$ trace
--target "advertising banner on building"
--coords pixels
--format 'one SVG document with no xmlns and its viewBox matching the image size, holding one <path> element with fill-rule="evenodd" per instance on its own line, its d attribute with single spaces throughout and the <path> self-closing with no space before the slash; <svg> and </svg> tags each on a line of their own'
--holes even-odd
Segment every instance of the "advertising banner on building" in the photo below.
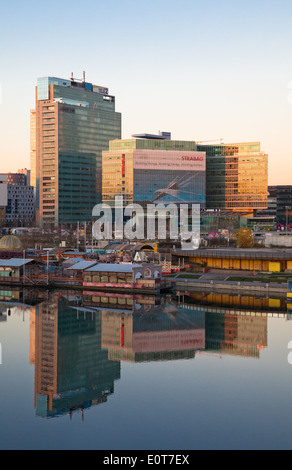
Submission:
<svg viewBox="0 0 292 470">
<path fill-rule="evenodd" d="M 134 200 L 137 202 L 152 203 L 156 204 L 163 203 L 188 203 L 205 204 L 206 173 L 205 171 L 206 165 L 206 158 L 204 152 L 184 151 L 161 151 L 135 150 L 133 163 L 134 171 Z"/>
<path fill-rule="evenodd" d="M 189 151 L 175 151 L 151 150 L 153 151 L 139 149 L 134 151 L 134 169 L 147 169 L 168 170 L 172 170 L 205 171 L 206 167 L 206 159 L 205 152 Z"/>
</svg>

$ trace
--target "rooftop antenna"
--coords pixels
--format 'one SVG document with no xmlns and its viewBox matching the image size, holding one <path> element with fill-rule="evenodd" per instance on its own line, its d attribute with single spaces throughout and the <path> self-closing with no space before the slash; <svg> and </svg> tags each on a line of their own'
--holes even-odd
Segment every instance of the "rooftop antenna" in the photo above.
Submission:
<svg viewBox="0 0 292 470">
<path fill-rule="evenodd" d="M 85 71 L 83 71 L 83 83 L 85 83 Z"/>
<path fill-rule="evenodd" d="M 74 81 L 73 74 L 73 72 L 71 72 L 71 81 Z"/>
</svg>

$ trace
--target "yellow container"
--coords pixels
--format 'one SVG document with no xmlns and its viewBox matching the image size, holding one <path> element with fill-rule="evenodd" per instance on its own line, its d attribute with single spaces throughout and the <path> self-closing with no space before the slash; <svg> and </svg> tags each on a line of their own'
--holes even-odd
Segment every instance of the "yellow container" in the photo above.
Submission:
<svg viewBox="0 0 292 470">
<path fill-rule="evenodd" d="M 279 262 L 269 262 L 269 271 L 272 272 L 280 272 L 281 270 L 281 263 Z"/>
<path fill-rule="evenodd" d="M 270 298 L 269 301 L 269 307 L 279 307 L 281 306 L 280 299 L 274 299 Z"/>
</svg>

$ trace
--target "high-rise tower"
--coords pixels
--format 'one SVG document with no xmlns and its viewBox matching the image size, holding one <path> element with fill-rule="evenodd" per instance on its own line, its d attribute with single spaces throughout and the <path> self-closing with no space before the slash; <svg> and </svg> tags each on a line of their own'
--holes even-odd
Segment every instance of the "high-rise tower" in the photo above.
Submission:
<svg viewBox="0 0 292 470">
<path fill-rule="evenodd" d="M 101 201 L 102 185 L 102 151 L 107 148 L 110 140 L 121 138 L 121 113 L 115 112 L 115 97 L 110 95 L 107 88 L 87 83 L 83 74 L 83 80 L 76 80 L 72 75 L 70 80 L 51 77 L 38 78 L 36 89 L 35 109 L 31 113 L 31 121 L 35 126 L 35 156 L 32 148 L 31 173 L 36 175 L 34 183 L 36 188 L 36 219 L 42 227 L 56 227 L 62 224 L 74 224 L 78 222 L 85 222 L 90 221 L 93 207 Z M 34 139 L 30 140 L 34 146 Z"/>
</svg>

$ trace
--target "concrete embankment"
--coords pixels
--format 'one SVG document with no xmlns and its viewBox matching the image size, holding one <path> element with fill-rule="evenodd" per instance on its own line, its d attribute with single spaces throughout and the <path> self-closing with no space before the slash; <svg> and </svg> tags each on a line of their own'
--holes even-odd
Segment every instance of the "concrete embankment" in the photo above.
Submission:
<svg viewBox="0 0 292 470">
<path fill-rule="evenodd" d="M 216 280 L 211 280 L 197 279 L 195 280 L 191 279 L 177 278 L 176 281 L 176 288 L 179 290 L 188 290 L 205 291 L 203 290 L 221 291 L 241 293 L 250 293 L 254 294 L 258 293 L 275 294 L 287 294 L 287 284 L 285 283 L 280 284 L 271 282 L 267 283 L 257 282 L 244 282 Z"/>
</svg>

